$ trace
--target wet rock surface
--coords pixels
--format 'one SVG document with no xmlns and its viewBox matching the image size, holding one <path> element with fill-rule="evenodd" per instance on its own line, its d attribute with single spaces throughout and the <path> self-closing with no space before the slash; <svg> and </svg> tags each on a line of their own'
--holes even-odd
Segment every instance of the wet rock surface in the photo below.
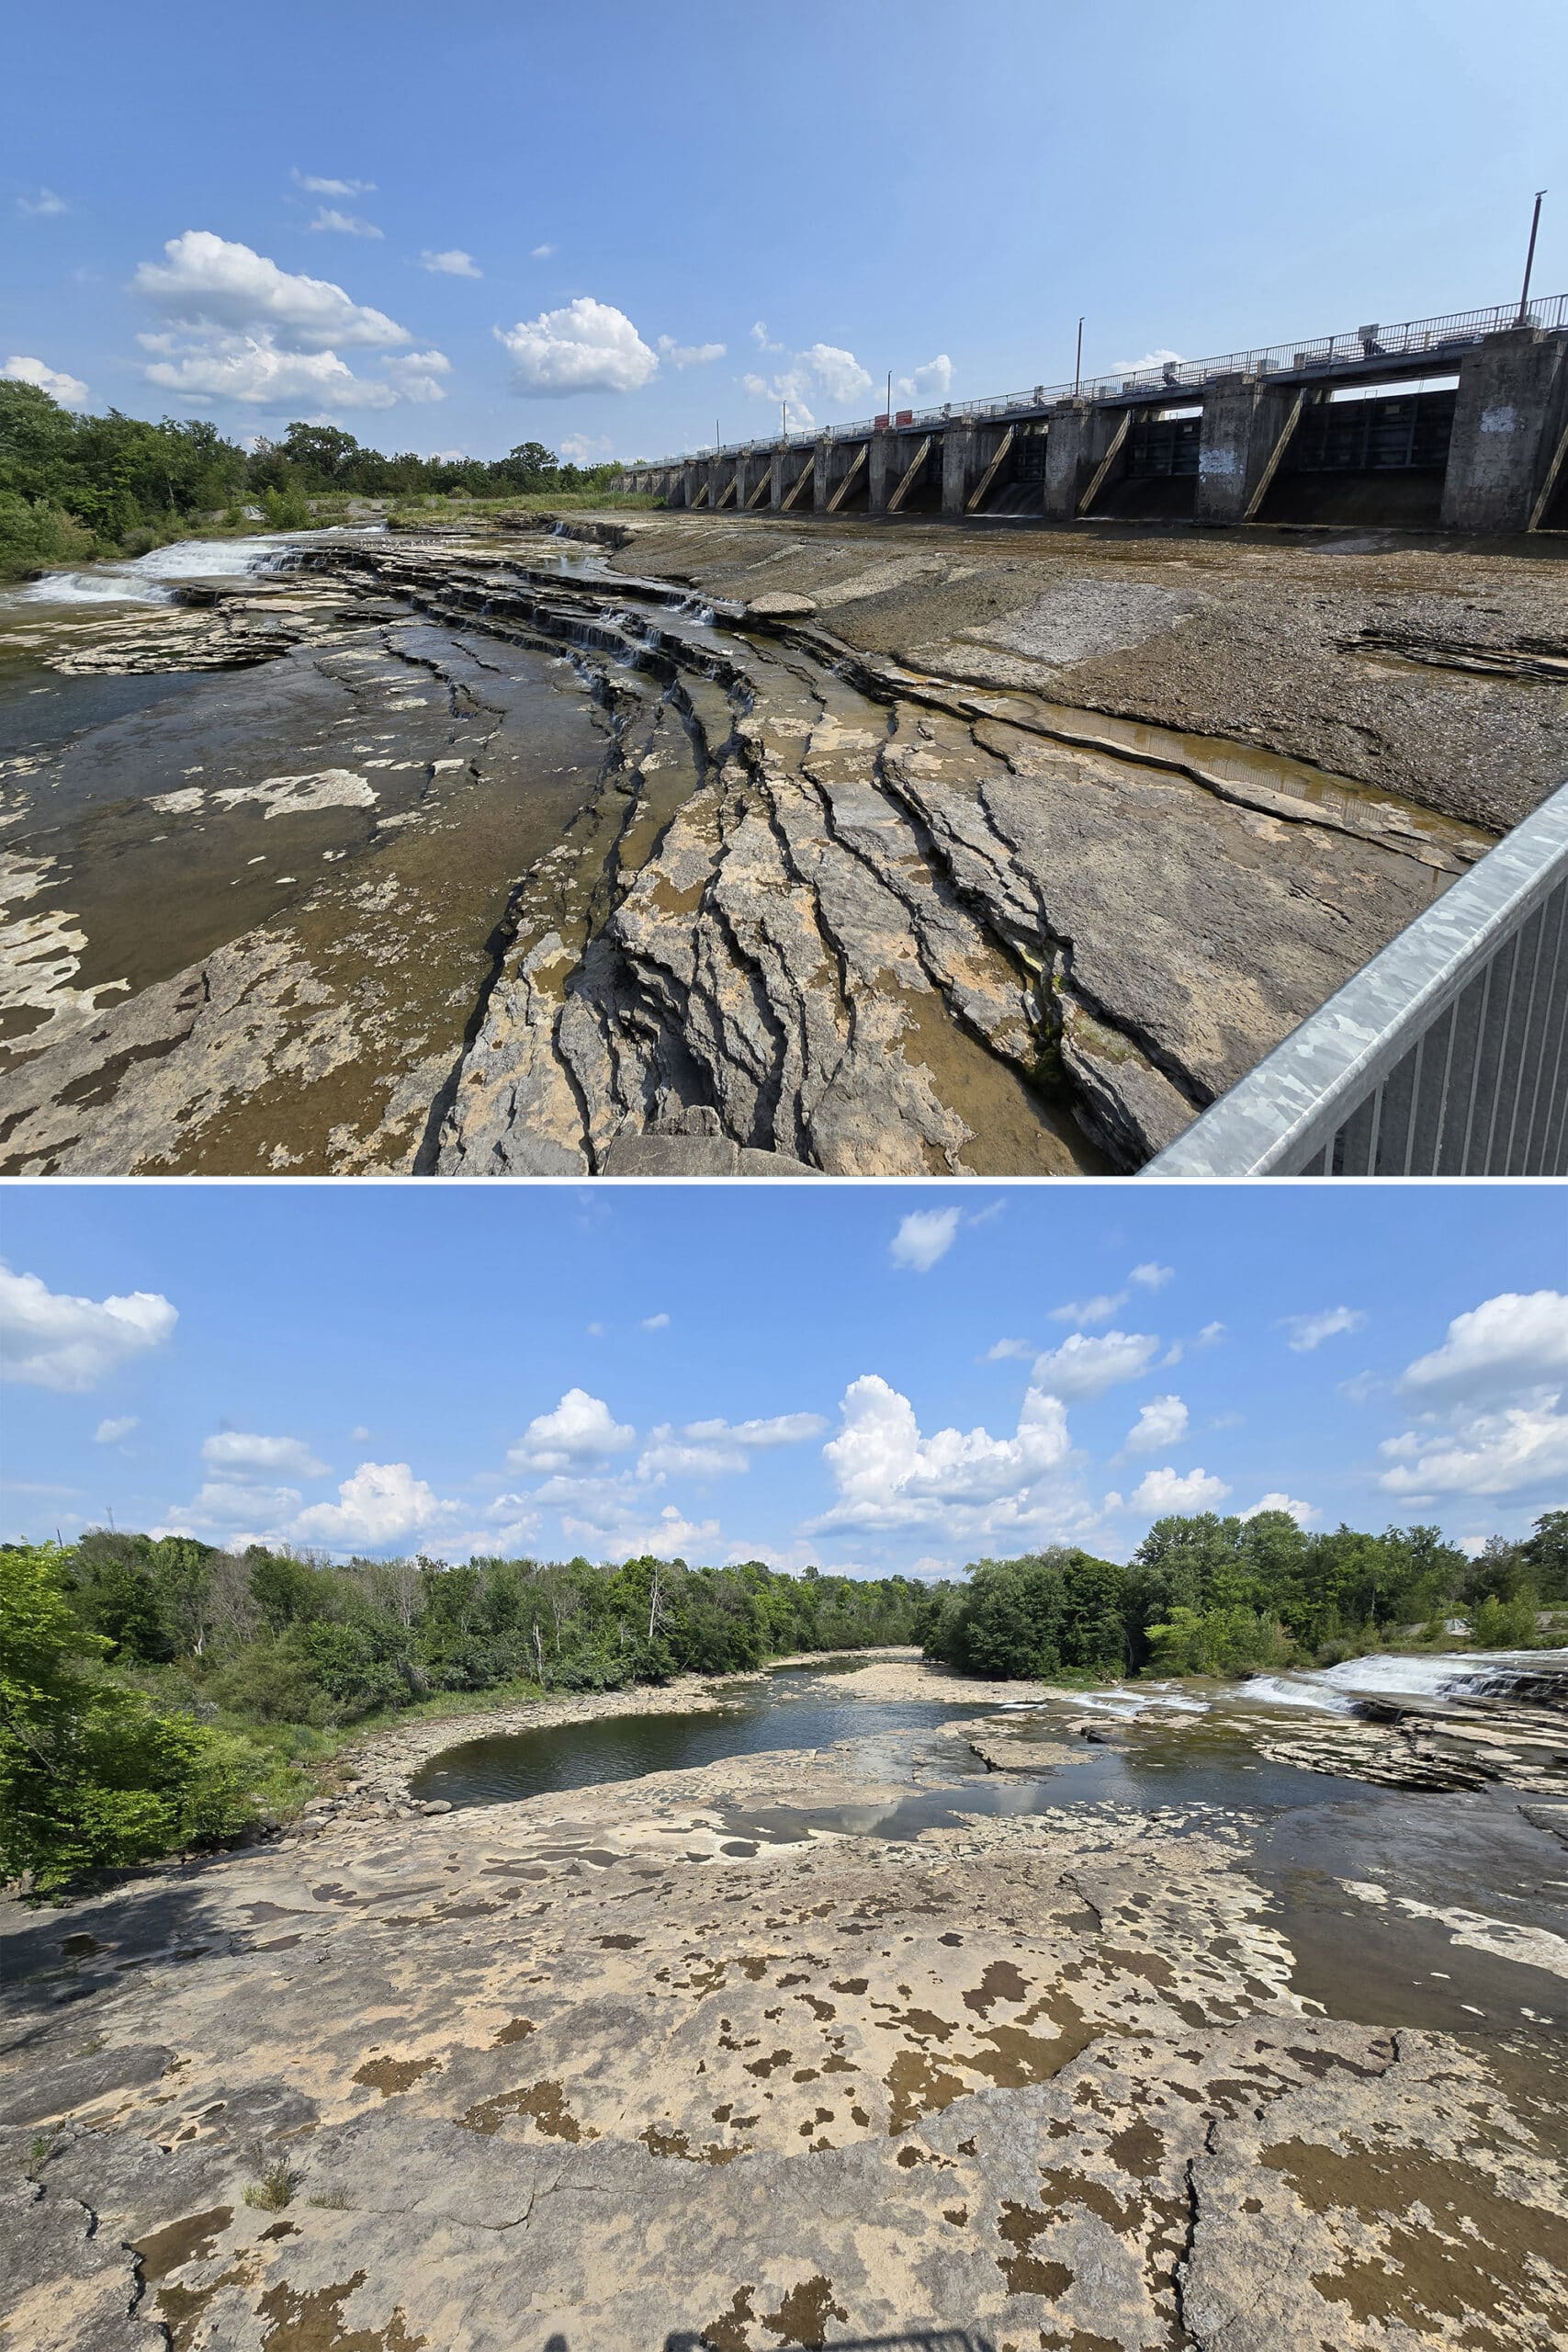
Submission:
<svg viewBox="0 0 1568 2352">
<path fill-rule="evenodd" d="M 4 2098 L 7 2341 L 21 2352 L 156 2342 L 234 2352 L 400 2352 L 803 2346 L 953 2333 L 974 2346 L 1273 2347 L 1558 2345 L 1568 2279 L 1567 2080 L 1551 2034 L 1438 2032 L 1326 2014 L 1297 1989 L 1292 1949 L 1255 1863 L 1259 1825 L 1203 1805 L 1054 1804 L 1023 1818 L 963 1817 L 899 1843 L 807 1829 L 774 1842 L 735 1835 L 737 1810 L 874 1807 L 906 1794 L 919 1755 L 851 1742 L 823 1756 L 756 1757 L 516 1804 L 430 1815 L 403 1808 L 409 1767 L 469 1726 L 409 1724 L 382 1753 L 367 1742 L 351 1799 L 272 1846 L 138 1878 L 63 1913 L 8 1911 Z M 919 1669 L 889 1660 L 866 1685 L 886 1690 Z M 658 1695 L 668 1710 L 712 1700 L 695 1687 Z M 1381 1889 L 1355 1884 L 1338 1899 L 1363 1915 Z M 1529 1948 L 1531 1984 L 1554 1953 L 1540 1933 Z"/>
<path fill-rule="evenodd" d="M 1433 555 L 1398 557 L 1426 583 L 1408 612 L 1381 559 L 1055 537 L 919 533 L 890 553 L 874 533 L 657 516 L 622 525 L 591 555 L 521 532 L 496 543 L 389 536 L 308 545 L 304 570 L 259 582 L 186 583 L 186 605 L 12 633 L 61 674 L 220 665 L 244 673 L 201 692 L 254 698 L 244 730 L 205 700 L 206 750 L 175 761 L 181 719 L 142 712 L 119 723 L 125 792 L 63 844 L 35 821 L 109 745 L 11 762 L 17 917 L 0 1144 L 13 1172 L 407 1169 L 458 1174 L 682 1173 L 1050 1173 L 1136 1168 L 1266 1053 L 1560 777 L 1568 712 L 1537 563 L 1486 572 L 1495 612 L 1438 591 Z M 1366 668 L 1365 630 L 1491 646 L 1492 669 Z M 166 892 L 186 911 L 151 957 L 123 905 L 133 875 L 142 911 Z M 549 669 L 593 731 L 565 744 L 539 701 Z M 1443 698 L 1460 675 L 1479 716 L 1469 736 Z M 171 859 L 191 847 L 197 881 L 177 896 Z M 120 904 L 85 906 L 112 870 Z"/>
</svg>

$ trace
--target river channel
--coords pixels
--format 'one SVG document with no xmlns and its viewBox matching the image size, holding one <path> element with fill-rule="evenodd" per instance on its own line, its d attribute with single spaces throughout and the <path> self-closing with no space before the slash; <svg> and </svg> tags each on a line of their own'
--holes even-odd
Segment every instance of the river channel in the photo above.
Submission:
<svg viewBox="0 0 1568 2352">
<path fill-rule="evenodd" d="M 1568 1866 L 1562 1841 L 1506 1787 L 1438 1794 L 1380 1786 L 1258 1757 L 1245 1735 L 1248 1711 L 1280 1709 L 1280 1685 L 1259 1679 L 1258 1694 L 1196 1701 L 1174 1685 L 1140 1691 L 1157 1724 L 1134 1745 L 1063 1740 L 1044 1708 L 856 1697 L 833 1683 L 855 1660 L 783 1668 L 736 1687 L 712 1712 L 626 1715 L 468 1740 L 442 1751 L 411 1780 L 410 1794 L 465 1810 L 712 1767 L 729 1758 L 818 1751 L 850 1742 L 883 1778 L 907 1784 L 897 1800 L 808 1809 L 721 1802 L 711 1811 L 722 1854 L 740 1860 L 771 1849 L 837 1838 L 915 1846 L 925 1833 L 995 1816 L 1082 1817 L 1098 1808 L 1153 1817 L 1178 1838 L 1222 1820 L 1243 1830 L 1250 1871 L 1269 1891 L 1269 1917 L 1292 1947 L 1296 1991 L 1327 2014 L 1364 2023 L 1563 2037 L 1568 2031 Z M 1041 1774 L 987 1771 L 964 1733 L 1002 1719 L 1041 1742 Z M 1307 1714 L 1344 1702 L 1342 1685 L 1310 1675 L 1282 1702 Z M 1342 1669 L 1362 1687 L 1383 1687 L 1405 1662 L 1373 1659 Z M 1404 1678 L 1431 1687 L 1468 1661 L 1416 1660 Z M 1111 1723 L 1133 1693 L 1071 1694 L 1074 1706 L 1101 1704 Z"/>
</svg>

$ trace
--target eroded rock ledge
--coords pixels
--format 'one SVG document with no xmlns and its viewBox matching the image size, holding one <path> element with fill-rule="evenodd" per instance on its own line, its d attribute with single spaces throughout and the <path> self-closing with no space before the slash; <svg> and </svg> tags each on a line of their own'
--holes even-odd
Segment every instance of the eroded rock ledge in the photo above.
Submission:
<svg viewBox="0 0 1568 2352">
<path fill-rule="evenodd" d="M 985 684 L 852 647 L 810 616 L 766 608 L 765 593 L 717 609 L 667 582 L 550 569 L 525 553 L 380 539 L 318 546 L 281 588 L 138 625 L 159 658 L 249 661 L 398 616 L 425 630 L 421 656 L 481 695 L 497 640 L 568 655 L 599 699 L 610 742 L 600 775 L 552 848 L 515 878 L 457 1068 L 423 1069 L 389 1091 L 384 1135 L 355 1135 L 343 1165 L 408 1165 L 449 1174 L 644 1171 L 650 1156 L 681 1172 L 1027 1173 L 1135 1168 L 1174 1136 L 1485 848 L 1489 836 L 1342 777 L 1062 707 L 1024 685 Z M 286 1166 L 288 1071 L 333 1073 L 363 1023 L 315 949 L 283 924 L 262 928 L 31 1056 L 0 1087 L 10 1165 L 33 1170 L 152 1166 L 171 1136 L 207 1170 L 198 1136 L 226 1096 L 275 1091 Z M 1146 658 L 1157 663 L 1181 618 L 1159 608 Z M 459 775 L 442 822 L 462 824 Z M 93 1103 L 90 1136 L 70 1105 Z"/>
</svg>

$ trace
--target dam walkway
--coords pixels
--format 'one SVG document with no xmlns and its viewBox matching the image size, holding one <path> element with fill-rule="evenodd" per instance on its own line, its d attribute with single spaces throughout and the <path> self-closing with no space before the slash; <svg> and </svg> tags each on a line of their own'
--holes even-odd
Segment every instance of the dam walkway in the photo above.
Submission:
<svg viewBox="0 0 1568 2352">
<path fill-rule="evenodd" d="M 1108 377 L 750 440 L 625 469 L 616 486 L 689 511 L 918 518 L 1170 521 L 1213 526 L 1350 524 L 1493 535 L 1568 530 L 1568 294 L 1501 305 L 1190 361 L 1175 360 Z"/>
</svg>

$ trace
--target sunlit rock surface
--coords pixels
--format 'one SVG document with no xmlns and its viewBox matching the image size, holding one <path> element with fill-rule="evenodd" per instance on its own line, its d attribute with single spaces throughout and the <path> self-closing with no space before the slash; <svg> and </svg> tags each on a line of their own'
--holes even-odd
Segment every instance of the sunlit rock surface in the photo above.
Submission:
<svg viewBox="0 0 1568 2352">
<path fill-rule="evenodd" d="M 168 2343 L 230 2352 L 592 2352 L 704 2344 L 719 2352 L 955 2333 L 974 2346 L 1280 2348 L 1560 2345 L 1568 2273 L 1561 2040 L 1497 2024 L 1458 2034 L 1330 2015 L 1299 1988 L 1293 1947 L 1254 1860 L 1258 1824 L 1185 1800 L 1141 1811 L 1071 1799 L 1015 1818 L 961 1817 L 899 1844 L 801 1826 L 776 1843 L 744 1821 L 897 1803 L 910 1791 L 910 1745 L 755 1757 L 518 1804 L 421 1815 L 403 1775 L 473 1724 L 415 1726 L 362 1755 L 362 1779 L 284 1842 L 141 1879 L 65 1912 L 8 1913 L 7 2064 L 0 2082 L 10 2330 L 17 2352 Z M 1568 1974 L 1568 1945 L 1547 1934 L 1485 1964 L 1535 1985 Z M 649 1702 L 628 1695 L 555 1706 L 555 1720 Z M 1344 1885 L 1342 1908 L 1371 1919 L 1380 1888 Z M 654 1702 L 674 1712 L 703 1698 L 682 1687 Z M 872 1668 L 885 1690 L 919 1668 Z"/>
</svg>

